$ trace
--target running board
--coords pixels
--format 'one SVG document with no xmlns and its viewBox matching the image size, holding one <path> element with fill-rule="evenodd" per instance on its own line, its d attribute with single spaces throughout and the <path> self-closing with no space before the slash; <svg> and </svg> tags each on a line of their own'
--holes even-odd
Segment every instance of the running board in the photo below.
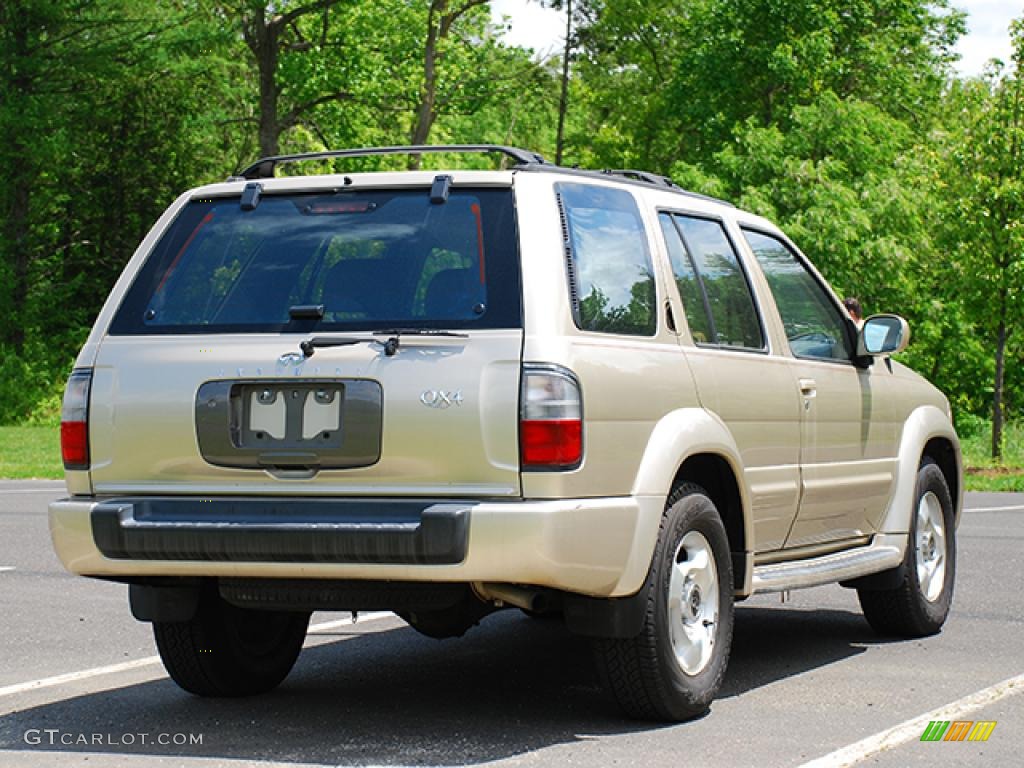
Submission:
<svg viewBox="0 0 1024 768">
<path fill-rule="evenodd" d="M 877 536 L 875 542 L 869 546 L 833 553 L 818 557 L 795 561 L 754 566 L 751 593 L 777 592 L 811 587 L 848 580 L 890 569 L 899 565 L 903 559 L 903 552 L 898 543 L 900 537 L 886 535 L 884 543 L 878 540 L 883 536 Z"/>
</svg>

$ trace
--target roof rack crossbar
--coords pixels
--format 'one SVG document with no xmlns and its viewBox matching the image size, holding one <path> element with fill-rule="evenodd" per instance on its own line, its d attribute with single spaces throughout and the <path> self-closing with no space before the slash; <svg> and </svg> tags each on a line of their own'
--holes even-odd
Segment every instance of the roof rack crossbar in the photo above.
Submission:
<svg viewBox="0 0 1024 768">
<path fill-rule="evenodd" d="M 528 171 L 556 173 L 584 178 L 606 178 L 610 176 L 617 176 L 625 183 L 646 186 L 654 185 L 671 192 L 689 197 L 735 208 L 734 204 L 726 200 L 688 190 L 679 186 L 668 178 L 642 171 L 638 172 L 634 171 L 627 172 L 603 170 L 591 170 L 559 166 L 550 163 L 521 166 L 521 170 Z M 649 178 L 641 178 L 636 174 L 642 174 Z"/>
<path fill-rule="evenodd" d="M 235 178 L 250 180 L 265 178 L 273 178 L 276 167 L 281 164 L 310 160 L 338 158 L 364 157 L 388 155 L 415 155 L 429 153 L 491 153 L 502 154 L 514 160 L 520 165 L 547 164 L 540 154 L 523 149 L 501 145 L 479 144 L 460 144 L 458 145 L 425 145 L 372 147 L 342 150 L 330 150 L 318 152 L 268 157 L 258 160 L 247 167 Z"/>
<path fill-rule="evenodd" d="M 672 188 L 679 187 L 668 177 L 659 175 L 645 171 L 632 169 L 606 169 L 603 172 L 609 175 L 621 176 L 635 180 L 644 182 L 659 186 L 666 186 Z"/>
</svg>

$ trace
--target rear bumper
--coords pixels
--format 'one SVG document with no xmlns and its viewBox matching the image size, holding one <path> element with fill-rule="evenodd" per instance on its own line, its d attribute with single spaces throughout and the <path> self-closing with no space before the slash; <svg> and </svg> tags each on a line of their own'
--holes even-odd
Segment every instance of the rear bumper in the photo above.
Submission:
<svg viewBox="0 0 1024 768">
<path fill-rule="evenodd" d="M 458 564 L 465 559 L 468 542 L 468 522 L 472 504 L 395 501 L 374 504 L 363 500 L 239 498 L 146 497 L 113 499 L 96 504 L 90 512 L 93 538 L 103 556 L 117 560 L 161 560 L 174 561 L 302 563 Z"/>
<path fill-rule="evenodd" d="M 483 502 L 467 500 L 321 499 L 206 497 L 71 498 L 50 504 L 50 527 L 56 552 L 70 572 L 89 576 L 212 576 L 266 578 L 362 579 L 437 582 L 503 582 L 547 587 L 601 597 L 633 595 L 643 584 L 656 540 L 664 499 L 653 496 L 510 502 Z"/>
</svg>

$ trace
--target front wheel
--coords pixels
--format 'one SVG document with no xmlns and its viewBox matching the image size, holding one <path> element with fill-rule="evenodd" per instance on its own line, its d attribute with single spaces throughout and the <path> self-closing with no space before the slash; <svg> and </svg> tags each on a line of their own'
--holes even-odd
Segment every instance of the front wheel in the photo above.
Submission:
<svg viewBox="0 0 1024 768">
<path fill-rule="evenodd" d="M 203 697 L 234 697 L 258 694 L 272 690 L 289 674 L 300 652 L 306 635 L 310 614 L 306 612 L 266 611 L 241 608 L 224 601 L 213 590 L 203 594 L 195 616 L 186 622 L 154 622 L 153 628 L 159 654 L 171 678 L 186 691 Z"/>
<path fill-rule="evenodd" d="M 874 630 L 880 634 L 907 637 L 921 637 L 937 633 L 945 622 L 951 606 L 955 576 L 956 554 L 954 508 L 945 478 L 938 466 L 930 459 L 926 459 L 918 471 L 914 511 L 911 520 L 907 549 L 902 566 L 902 579 L 894 589 L 858 589 L 858 596 L 864 615 Z"/>
<path fill-rule="evenodd" d="M 705 714 L 721 685 L 727 666 L 733 630 L 733 581 L 728 539 L 716 507 L 700 487 L 689 483 L 676 490 L 668 501 L 646 586 L 646 612 L 641 633 L 633 639 L 597 639 L 594 645 L 596 665 L 603 682 L 627 714 L 640 719 L 675 721 L 687 720 Z"/>
</svg>

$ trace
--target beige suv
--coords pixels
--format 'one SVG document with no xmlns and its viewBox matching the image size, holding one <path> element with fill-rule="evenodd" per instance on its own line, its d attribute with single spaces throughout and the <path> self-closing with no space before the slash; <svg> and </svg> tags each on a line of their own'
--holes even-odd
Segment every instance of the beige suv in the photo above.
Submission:
<svg viewBox="0 0 1024 768">
<path fill-rule="evenodd" d="M 677 721 L 705 712 L 726 674 L 736 599 L 836 582 L 857 590 L 867 621 L 885 635 L 920 636 L 939 631 L 951 606 L 962 485 L 960 450 L 945 397 L 891 357 L 909 341 L 906 323 L 894 315 L 871 316 L 859 330 L 817 271 L 785 236 L 766 220 L 638 171 L 589 172 L 553 166 L 532 153 L 501 146 L 374 148 L 262 160 L 231 180 L 186 192 L 158 220 L 117 282 L 76 362 L 63 403 L 62 446 L 70 497 L 50 505 L 51 534 L 60 559 L 73 573 L 128 583 L 134 617 L 152 623 L 159 652 L 173 680 L 198 696 L 234 696 L 265 692 L 282 682 L 298 656 L 312 610 L 390 610 L 430 637 L 458 636 L 499 607 L 561 616 L 569 630 L 593 638 L 598 674 L 628 714 Z M 275 168 L 296 160 L 439 151 L 500 153 L 508 170 L 356 173 L 275 177 Z"/>
</svg>

